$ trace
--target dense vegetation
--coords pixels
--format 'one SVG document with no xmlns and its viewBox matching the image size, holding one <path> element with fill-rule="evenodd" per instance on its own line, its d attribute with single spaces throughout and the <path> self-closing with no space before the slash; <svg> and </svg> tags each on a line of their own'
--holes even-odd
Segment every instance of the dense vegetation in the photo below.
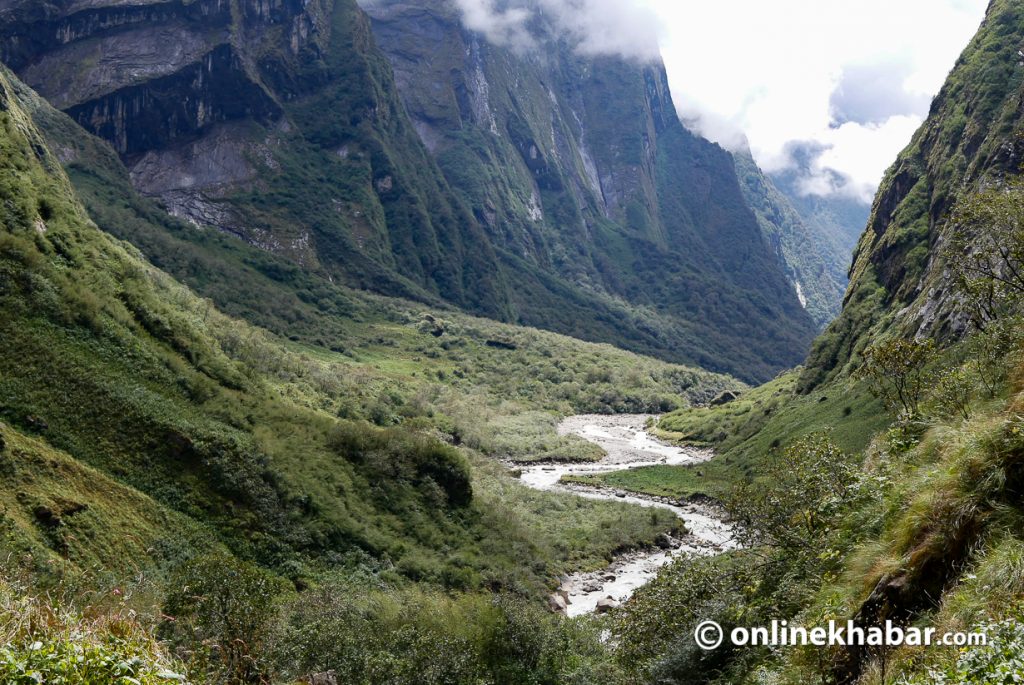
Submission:
<svg viewBox="0 0 1024 685">
<path fill-rule="evenodd" d="M 818 342 L 808 364 L 754 389 L 722 377 L 547 333 L 478 319 L 442 307 L 367 295 L 271 257 L 239 241 L 182 224 L 133 192 L 117 156 L 0 72 L 0 478 L 0 679 L 14 683 L 71 682 L 164 685 L 171 683 L 639 683 L 983 683 L 1021 680 L 1024 609 L 1024 280 L 1024 200 L 1017 180 L 1017 49 L 1024 25 L 1016 3 L 994 0 L 985 25 L 951 76 L 928 122 L 889 174 L 861 248 L 843 313 Z M 539 601 L 568 570 L 601 568 L 615 552 L 649 544 L 680 523 L 669 513 L 527 490 L 499 460 L 592 460 L 595 448 L 554 431 L 559 416 L 579 411 L 668 411 L 655 428 L 663 438 L 719 453 L 701 466 L 647 468 L 581 480 L 672 498 L 711 495 L 729 512 L 743 547 L 714 557 L 682 556 L 612 615 L 570 620 L 548 612 Z M 699 650 L 691 638 L 694 625 L 709 618 L 726 627 L 764 625 L 776 618 L 811 627 L 833 619 L 988 632 L 985 647 L 816 648 Z M 665 158 L 666 179 L 687 172 Z M 49 146 L 71 170 L 74 186 Z"/>
<path fill-rule="evenodd" d="M 251 277 L 229 288 L 224 301 L 239 304 L 246 287 L 277 296 L 267 320 L 293 319 L 298 340 L 287 340 L 222 313 L 94 225 L 26 111 L 42 106 L 5 74 L 0 77 L 0 337 L 0 469 L 5 480 L 0 540 L 6 560 L 3 667 L 28 683 L 57 676 L 160 683 L 184 672 L 194 681 L 290 680 L 323 666 L 355 682 L 564 681 L 566 675 L 604 669 L 608 656 L 587 624 L 561 624 L 542 610 L 541 598 L 564 571 L 602 567 L 614 552 L 652 542 L 656 535 L 679 525 L 671 514 L 532 491 L 518 484 L 494 458 L 594 458 L 591 447 L 554 433 L 557 416 L 574 411 L 663 411 L 743 386 L 730 379 L 562 337 L 338 289 L 322 291 L 328 307 L 349 307 L 337 349 L 317 345 L 337 323 L 319 325 L 302 277 L 294 287 L 274 289 L 257 268 L 226 261 L 225 253 L 258 254 L 228 240 L 182 239 L 185 228 L 128 194 L 94 218 L 132 216 L 135 227 L 170 226 L 166 240 L 187 247 L 182 259 L 210 265 L 209 278 Z M 372 624 L 381 640 L 337 643 L 339 629 L 361 634 Z M 20 624 L 20 611 L 45 618 Z M 234 264 L 220 277 L 211 274 L 223 263 Z"/>
</svg>

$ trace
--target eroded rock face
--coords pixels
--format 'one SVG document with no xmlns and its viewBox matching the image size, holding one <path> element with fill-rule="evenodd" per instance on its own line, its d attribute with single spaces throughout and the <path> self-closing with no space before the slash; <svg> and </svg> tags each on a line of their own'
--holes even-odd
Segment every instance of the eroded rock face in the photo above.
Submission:
<svg viewBox="0 0 1024 685">
<path fill-rule="evenodd" d="M 130 165 L 138 188 L 154 196 L 183 190 L 180 184 L 164 183 L 177 173 L 192 175 L 188 188 L 196 193 L 237 181 L 239 163 L 224 165 L 223 145 L 204 145 L 202 140 L 223 122 L 253 121 L 267 126 L 283 115 L 275 94 L 263 86 L 251 53 L 268 44 L 261 37 L 300 21 L 305 12 L 302 1 L 246 0 L 238 5 L 241 16 L 233 16 L 230 0 L 163 1 L 71 0 L 44 4 L 29 0 L 0 1 L 0 56 L 33 88 L 87 130 L 107 140 Z M 163 165 L 154 164 L 152 154 L 166 154 Z M 174 156 L 188 156 L 188 164 L 175 165 Z M 237 156 L 244 153 L 244 145 L 237 145 Z"/>
<path fill-rule="evenodd" d="M 374 47 L 368 20 L 350 0 L 57 0 L 0 0 L 0 56 L 31 86 L 88 131 L 108 141 L 120 155 L 137 190 L 160 199 L 170 212 L 195 224 L 224 230 L 334 279 L 396 295 L 447 300 L 488 315 L 509 316 L 495 258 L 484 234 L 447 189 L 402 111 L 385 61 Z"/>
</svg>

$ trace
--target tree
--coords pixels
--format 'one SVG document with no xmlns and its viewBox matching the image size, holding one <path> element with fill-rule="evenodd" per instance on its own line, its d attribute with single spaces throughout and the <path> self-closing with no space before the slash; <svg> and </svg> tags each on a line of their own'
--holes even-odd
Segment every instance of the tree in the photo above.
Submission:
<svg viewBox="0 0 1024 685">
<path fill-rule="evenodd" d="M 874 394 L 881 399 L 889 410 L 898 413 L 903 420 L 911 420 L 920 416 L 920 402 L 930 380 L 927 368 L 935 356 L 935 343 L 929 339 L 921 341 L 894 338 L 868 348 L 863 355 L 863 364 L 857 373 L 859 377 L 867 379 Z"/>
<path fill-rule="evenodd" d="M 976 325 L 982 329 L 989 323 L 1014 313 L 1020 313 L 1024 297 L 1024 184 L 1016 182 L 1004 186 L 991 188 L 966 196 L 959 201 L 951 217 L 951 222 L 957 229 L 947 251 L 948 264 L 961 290 L 965 294 Z"/>
<path fill-rule="evenodd" d="M 856 465 L 833 441 L 827 433 L 818 433 L 803 438 L 784 450 L 769 453 L 759 470 L 760 478 L 737 487 L 727 503 L 729 513 L 737 523 L 736 534 L 746 546 L 768 545 L 784 552 L 787 557 L 807 552 L 818 554 L 821 542 L 839 522 L 840 516 L 860 495 Z"/>
</svg>

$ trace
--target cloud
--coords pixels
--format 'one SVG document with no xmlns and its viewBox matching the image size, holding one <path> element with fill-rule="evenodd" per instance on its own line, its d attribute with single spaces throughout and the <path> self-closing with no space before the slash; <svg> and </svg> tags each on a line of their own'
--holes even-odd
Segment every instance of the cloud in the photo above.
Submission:
<svg viewBox="0 0 1024 685">
<path fill-rule="evenodd" d="M 542 27 L 572 42 L 582 55 L 615 55 L 643 61 L 664 57 L 677 109 L 688 126 L 729 149 L 750 149 L 758 163 L 769 172 L 797 168 L 793 150 L 814 151 L 814 157 L 799 164 L 805 192 L 824 195 L 842 194 L 869 202 L 883 174 L 927 114 L 929 103 L 983 17 L 988 0 L 639 0 L 453 0 L 467 27 L 485 35 L 489 41 L 523 51 L 539 48 L 534 37 Z"/>
<path fill-rule="evenodd" d="M 498 8 L 493 0 L 456 0 L 456 4 L 462 15 L 463 24 L 469 29 L 483 34 L 489 42 L 503 46 L 511 46 L 520 52 L 534 47 L 535 43 L 528 26 L 529 22 L 533 17 L 533 12 L 523 7 Z"/>
<path fill-rule="evenodd" d="M 617 0 L 454 0 L 466 27 L 481 33 L 492 43 L 508 46 L 519 51 L 526 51 L 537 47 L 534 37 L 537 26 L 545 25 L 559 37 L 569 40 L 580 54 L 595 56 L 616 56 L 643 61 L 650 61 L 660 58 L 659 42 L 660 34 L 658 18 L 653 10 L 640 2 Z"/>
<path fill-rule="evenodd" d="M 842 194 L 869 201 L 885 171 L 925 117 L 931 100 L 984 16 L 986 0 L 772 0 L 633 0 L 656 10 L 665 29 L 661 46 L 676 104 L 688 125 L 731 150 L 749 146 L 759 164 L 769 172 L 795 168 L 793 149 L 815 150 L 815 157 L 801 168 L 806 175 L 801 185 L 806 192 L 823 195 Z"/>
</svg>

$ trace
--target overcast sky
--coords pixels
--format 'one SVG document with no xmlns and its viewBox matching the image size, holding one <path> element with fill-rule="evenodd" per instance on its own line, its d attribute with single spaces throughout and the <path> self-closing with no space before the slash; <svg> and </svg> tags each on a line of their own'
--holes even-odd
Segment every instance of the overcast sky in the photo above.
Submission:
<svg viewBox="0 0 1024 685">
<path fill-rule="evenodd" d="M 758 163 L 770 172 L 791 166 L 793 149 L 816 150 L 812 172 L 805 178 L 805 191 L 821 194 L 842 193 L 869 202 L 882 175 L 926 116 L 930 101 L 982 20 L 988 0 L 455 0 L 468 27 L 485 33 L 490 40 L 526 50 L 534 47 L 526 29 L 533 8 L 538 7 L 587 54 L 617 54 L 636 59 L 652 59 L 660 51 L 665 61 L 677 106 L 688 125 L 733 150 L 748 141 Z"/>
<path fill-rule="evenodd" d="M 708 137 L 734 148 L 745 134 L 759 164 L 770 172 L 792 163 L 788 153 L 794 143 L 811 142 L 824 150 L 817 158 L 817 171 L 832 168 L 848 180 L 839 190 L 869 201 L 882 175 L 927 115 L 930 102 L 983 18 L 988 0 L 645 0 L 653 6 L 661 17 L 661 45 L 678 109 Z M 807 190 L 823 194 L 836 191 L 827 174 L 819 173 L 807 179 Z"/>
</svg>

